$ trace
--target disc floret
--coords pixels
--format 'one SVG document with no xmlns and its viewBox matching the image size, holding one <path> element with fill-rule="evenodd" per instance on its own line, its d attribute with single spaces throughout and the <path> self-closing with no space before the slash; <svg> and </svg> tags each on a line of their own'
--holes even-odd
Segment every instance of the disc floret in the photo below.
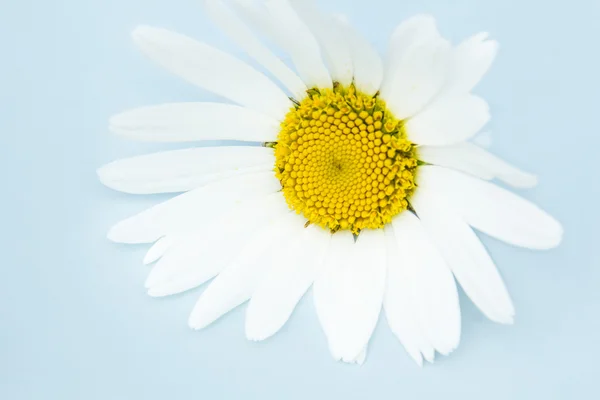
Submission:
<svg viewBox="0 0 600 400">
<path fill-rule="evenodd" d="M 276 163 L 276 175 L 282 186 L 282 191 L 290 208 L 307 218 L 308 222 L 319 225 L 332 231 L 349 230 L 357 234 L 363 229 L 378 229 L 390 222 L 393 217 L 408 208 L 408 199 L 415 188 L 415 177 L 417 163 L 415 146 L 406 138 L 403 123 L 395 118 L 381 99 L 363 94 L 352 85 L 345 87 L 336 84 L 333 89 L 310 89 L 306 98 L 290 110 L 282 123 L 275 147 Z"/>
</svg>

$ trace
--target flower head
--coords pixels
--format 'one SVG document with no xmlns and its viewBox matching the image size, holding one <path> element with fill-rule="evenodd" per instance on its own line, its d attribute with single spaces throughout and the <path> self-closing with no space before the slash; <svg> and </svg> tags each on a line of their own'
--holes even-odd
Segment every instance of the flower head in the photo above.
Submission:
<svg viewBox="0 0 600 400">
<path fill-rule="evenodd" d="M 513 323 L 514 307 L 494 263 L 472 228 L 513 245 L 542 250 L 558 245 L 562 237 L 562 226 L 538 207 L 487 180 L 497 179 L 516 187 L 534 186 L 537 178 L 510 165 L 470 141 L 490 119 L 487 102 L 470 92 L 491 66 L 499 46 L 482 32 L 454 47 L 438 33 L 432 16 L 419 15 L 400 24 L 391 37 L 386 62 L 344 19 L 321 13 L 310 0 L 205 1 L 205 9 L 215 22 L 275 80 L 230 55 L 182 35 L 156 28 L 140 27 L 133 32 L 134 41 L 144 53 L 171 72 L 230 101 L 221 103 L 180 103 L 138 108 L 111 118 L 111 131 L 135 139 L 168 142 L 215 140 L 242 140 L 246 146 L 197 147 L 135 157 L 110 163 L 99 170 L 100 181 L 112 188 L 133 194 L 186 192 L 115 225 L 108 234 L 111 240 L 124 243 L 154 243 L 144 261 L 155 264 L 146 282 L 150 296 L 165 296 L 193 289 L 216 276 L 200 297 L 188 321 L 194 329 L 203 328 L 233 308 L 247 301 L 246 334 L 250 340 L 262 340 L 276 333 L 288 319 L 300 299 L 311 286 L 317 313 L 335 360 L 361 363 L 383 305 L 389 326 L 418 365 L 433 360 L 436 351 L 445 355 L 456 349 L 460 339 L 460 311 L 455 279 L 488 319 L 501 323 Z M 295 70 L 283 63 L 255 36 L 252 27 L 291 56 Z"/>
</svg>

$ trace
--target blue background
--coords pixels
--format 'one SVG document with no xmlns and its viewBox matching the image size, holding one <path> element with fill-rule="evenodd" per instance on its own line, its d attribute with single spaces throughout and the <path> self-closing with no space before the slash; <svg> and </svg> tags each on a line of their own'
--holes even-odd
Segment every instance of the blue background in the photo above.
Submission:
<svg viewBox="0 0 600 400">
<path fill-rule="evenodd" d="M 462 295 L 463 335 L 459 350 L 421 369 L 414 364 L 381 319 L 372 341 L 366 364 L 361 367 L 338 364 L 331 359 L 309 297 L 304 299 L 286 327 L 276 336 L 263 343 L 246 342 L 243 331 L 243 306 L 202 332 L 192 332 L 187 326 L 187 316 L 202 288 L 167 299 L 148 298 L 142 285 L 149 268 L 140 264 L 146 247 L 109 244 L 104 233 L 113 223 L 167 196 L 134 197 L 114 192 L 99 185 L 94 169 L 113 159 L 169 147 L 128 142 L 107 134 L 107 120 L 111 114 L 139 105 L 213 98 L 152 65 L 135 50 L 128 34 L 140 22 L 178 30 L 245 57 L 204 17 L 199 0 L 5 1 L 0 8 L 0 182 L 2 189 L 0 216 L 1 275 L 0 282 L 0 399 L 335 399 L 379 398 L 384 399 L 543 399 L 600 398 L 597 380 L 600 376 L 600 277 L 598 239 L 600 191 L 597 184 L 599 134 L 598 123 L 600 4 L 597 0 L 546 1 L 530 0 L 453 1 L 433 0 L 347 2 L 323 1 L 325 8 L 345 12 L 382 51 L 390 32 L 399 21 L 418 12 L 430 12 L 438 18 L 441 31 L 455 41 L 485 29 L 502 44 L 496 64 L 477 90 L 489 100 L 493 111 L 494 152 L 528 170 L 539 172 L 540 186 L 523 193 L 563 221 L 566 233 L 562 247 L 549 252 L 530 252 L 484 238 L 509 287 L 517 309 L 516 325 L 507 327 L 490 323 Z"/>
</svg>

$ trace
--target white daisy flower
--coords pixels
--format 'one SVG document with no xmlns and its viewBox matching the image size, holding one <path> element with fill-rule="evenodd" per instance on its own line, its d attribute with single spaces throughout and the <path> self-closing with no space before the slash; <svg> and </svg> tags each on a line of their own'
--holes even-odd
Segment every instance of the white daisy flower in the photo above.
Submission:
<svg viewBox="0 0 600 400">
<path fill-rule="evenodd" d="M 189 290 L 215 278 L 200 297 L 188 320 L 193 329 L 202 329 L 232 309 L 248 301 L 245 330 L 249 340 L 264 340 L 277 332 L 287 321 L 301 297 L 312 287 L 315 308 L 334 359 L 362 364 L 382 307 L 390 327 L 410 355 L 421 366 L 424 359 L 433 362 L 435 351 L 446 356 L 460 344 L 461 318 L 455 279 L 486 317 L 503 325 L 513 323 L 514 307 L 499 272 L 472 228 L 513 245 L 534 249 L 557 247 L 562 237 L 561 225 L 537 206 L 488 181 L 495 179 L 516 187 L 532 187 L 537 178 L 510 165 L 470 141 L 491 119 L 486 101 L 470 92 L 491 66 L 499 46 L 484 33 L 476 34 L 454 47 L 438 33 L 433 17 L 421 14 L 402 23 L 393 31 L 386 60 L 342 18 L 324 14 L 307 0 L 205 1 L 206 12 L 243 50 L 274 77 L 274 81 L 247 64 L 202 42 L 162 29 L 143 26 L 133 32 L 134 41 L 146 55 L 170 71 L 231 103 L 178 103 L 138 108 L 112 117 L 110 130 L 129 138 L 159 142 L 188 142 L 208 140 L 245 140 L 247 146 L 198 147 L 140 156 L 113 162 L 99 169 L 100 180 L 111 189 L 137 194 L 186 192 L 115 225 L 107 236 L 118 243 L 154 243 L 143 262 L 155 264 L 145 283 L 150 296 L 166 296 Z M 290 55 L 295 71 L 268 50 L 251 28 Z"/>
</svg>

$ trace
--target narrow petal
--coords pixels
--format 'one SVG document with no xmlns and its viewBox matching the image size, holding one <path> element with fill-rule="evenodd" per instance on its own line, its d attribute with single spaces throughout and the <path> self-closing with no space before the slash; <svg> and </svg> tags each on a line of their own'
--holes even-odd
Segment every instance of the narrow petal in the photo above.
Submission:
<svg viewBox="0 0 600 400">
<path fill-rule="evenodd" d="M 461 43 L 454 49 L 452 59 L 452 70 L 447 85 L 444 89 L 444 93 L 448 95 L 469 93 L 475 87 L 487 72 L 491 66 L 495 58 L 498 51 L 498 42 L 491 40 L 486 40 L 488 35 L 484 32 L 472 36 Z"/>
<path fill-rule="evenodd" d="M 419 189 L 412 196 L 411 203 L 428 235 L 443 257 L 467 295 L 486 316 L 495 322 L 509 324 L 513 322 L 514 314 L 514 307 L 502 279 L 489 255 L 481 242 L 471 228 L 451 209 L 447 203 L 449 199 L 441 198 L 439 190 L 424 179 L 422 170 L 431 167 L 420 167 Z"/>
<path fill-rule="evenodd" d="M 289 208 L 278 192 L 267 196 L 244 201 L 236 205 L 228 212 L 219 218 L 195 228 L 195 232 L 185 235 L 180 235 L 176 241 L 151 271 L 146 282 L 149 296 L 165 296 L 182 292 L 199 286 L 219 273 L 237 256 L 247 243 L 249 238 L 274 221 L 289 213 Z"/>
<path fill-rule="evenodd" d="M 274 177 L 272 172 L 260 172 L 251 174 L 236 176 L 212 183 L 180 195 L 120 222 L 111 228 L 108 234 L 110 240 L 121 243 L 151 243 L 163 236 L 175 233 L 184 233 L 192 231 L 218 217 L 240 201 L 262 196 L 277 192 L 281 187 L 279 182 Z"/>
<path fill-rule="evenodd" d="M 413 306 L 411 282 L 407 277 L 407 270 L 400 261 L 401 256 L 397 244 L 394 233 L 394 229 L 388 225 L 385 229 L 386 241 L 388 248 L 387 253 L 388 257 L 387 264 L 386 289 L 383 302 L 387 321 L 390 328 L 404 347 L 407 352 L 419 366 L 423 366 L 423 357 L 422 352 L 429 354 L 433 354 L 435 350 L 423 332 L 417 320 Z"/>
<path fill-rule="evenodd" d="M 194 84 L 248 108 L 261 112 L 280 121 L 288 110 L 291 104 L 285 93 L 264 75 L 234 57 L 207 45 L 180 34 L 163 29 L 144 26 L 140 26 L 134 30 L 133 35 L 134 42 L 146 55 L 171 72 L 176 74 Z"/>
<path fill-rule="evenodd" d="M 282 28 L 268 13 L 263 1 L 249 0 L 232 0 L 231 5 L 242 19 L 253 31 L 258 32 L 269 42 L 281 48 L 285 48 L 285 43 L 280 40 L 281 36 L 278 31 Z"/>
<path fill-rule="evenodd" d="M 404 55 L 397 63 L 381 90 L 381 95 L 390 109 L 398 119 L 406 119 L 416 114 L 432 101 L 444 86 L 448 73 L 449 60 L 451 56 L 451 46 L 449 42 L 439 37 L 435 37 L 425 41 L 415 43 L 407 49 Z"/>
<path fill-rule="evenodd" d="M 291 6 L 288 0 L 266 0 L 262 2 L 261 7 L 253 2 L 245 0 L 235 0 L 239 10 L 246 20 L 259 30 L 261 30 L 283 50 L 290 55 L 298 73 L 308 88 L 314 87 L 327 88 L 333 87 L 331 77 L 321 57 L 320 46 L 310 30 Z"/>
<path fill-rule="evenodd" d="M 414 45 L 435 39 L 440 36 L 437 30 L 435 20 L 431 15 L 420 14 L 405 20 L 397 26 L 390 38 L 389 48 L 385 65 L 385 73 L 382 89 L 389 83 L 391 78 L 395 75 L 400 63 L 404 58 L 408 50 Z"/>
<path fill-rule="evenodd" d="M 367 347 L 366 345 L 360 353 L 359 352 L 355 359 L 350 361 L 350 363 L 355 363 L 359 365 L 361 365 L 365 362 L 367 354 Z"/>
<path fill-rule="evenodd" d="M 421 146 L 418 150 L 418 155 L 419 159 L 428 163 L 461 171 L 482 179 L 489 180 L 497 178 L 514 187 L 527 188 L 537 185 L 537 178 L 535 175 L 522 171 L 474 144 L 467 142 L 457 144 L 448 146 Z"/>
<path fill-rule="evenodd" d="M 202 329 L 226 313 L 248 300 L 252 295 L 265 274 L 272 268 L 277 268 L 284 258 L 282 252 L 283 246 L 290 238 L 290 234 L 302 221 L 300 217 L 292 213 L 288 214 L 249 238 L 248 242 L 233 262 L 225 268 L 203 293 L 197 302 L 189 318 L 189 326 L 194 329 Z"/>
<path fill-rule="evenodd" d="M 171 246 L 150 273 L 145 283 L 149 295 L 153 297 L 163 297 L 183 292 L 194 288 L 204 283 L 221 272 L 224 267 L 221 258 L 209 259 L 205 255 L 210 244 L 215 244 L 215 240 L 207 240 L 206 235 L 186 235 Z M 238 250 L 232 246 L 228 252 L 233 252 Z"/>
<path fill-rule="evenodd" d="M 409 212 L 404 212 L 394 219 L 392 223 L 399 254 L 398 267 L 404 270 L 404 280 L 402 290 L 409 291 L 411 302 L 405 306 L 411 308 L 421 331 L 433 348 L 443 355 L 447 355 L 459 345 L 461 329 L 460 324 L 461 320 L 458 294 L 452 273 L 442 257 L 430 241 L 423 227 L 417 217 Z"/>
<path fill-rule="evenodd" d="M 492 180 L 495 176 L 489 169 L 484 167 L 471 157 L 472 153 L 463 144 L 467 142 L 457 144 L 448 146 L 422 146 L 418 147 L 418 159 L 430 164 L 455 169 L 472 175 L 485 180 Z"/>
<path fill-rule="evenodd" d="M 249 340 L 263 340 L 273 335 L 286 323 L 300 299 L 312 284 L 323 266 L 324 256 L 328 246 L 331 234 L 320 227 L 311 225 L 305 229 L 302 224 L 298 224 L 296 230 L 281 248 L 282 259 L 278 266 L 268 271 L 250 300 L 246 314 L 246 335 Z"/>
<path fill-rule="evenodd" d="M 359 90 L 368 95 L 375 95 L 380 88 L 383 78 L 383 62 L 379 54 L 371 44 L 349 23 L 343 18 L 337 18 L 337 22 L 341 28 L 351 45 L 350 47 L 354 71 L 354 83 Z"/>
<path fill-rule="evenodd" d="M 234 105 L 218 103 L 176 103 L 142 107 L 130 110 L 114 116 L 110 120 L 110 130 L 115 133 L 132 139 L 156 142 L 183 142 L 209 140 L 232 140 L 265 142 L 275 140 L 279 130 L 279 123 L 274 119 L 246 108 Z"/>
<path fill-rule="evenodd" d="M 319 319 L 327 337 L 332 355 L 337 360 L 348 362 L 355 362 L 359 355 L 367 345 L 378 319 L 381 308 L 385 284 L 386 253 L 383 230 L 363 230 L 354 244 L 353 235 L 348 232 L 338 232 L 332 236 L 325 269 L 319 278 L 314 282 L 314 300 Z"/>
<path fill-rule="evenodd" d="M 344 35 L 344 31 L 339 29 L 339 25 L 333 17 L 322 12 L 315 4 L 315 0 L 292 0 L 291 2 L 294 8 L 315 36 L 319 42 L 323 56 L 327 65 L 332 79 L 337 82 L 343 85 L 347 85 L 351 84 L 354 75 L 353 70 L 353 59 L 348 38 Z"/>
<path fill-rule="evenodd" d="M 113 189 L 128 193 L 137 194 L 167 193 L 188 191 L 206 184 L 238 175 L 272 170 L 275 161 L 272 149 L 258 146 L 226 146 L 224 147 L 207 147 L 169 151 L 133 157 L 112 162 L 100 168 L 97 172 L 102 183 Z"/>
<path fill-rule="evenodd" d="M 164 236 L 156 241 L 148 251 L 145 256 L 143 262 L 145 265 L 150 264 L 160 259 L 169 248 L 173 244 L 174 240 L 171 236 Z"/>
<path fill-rule="evenodd" d="M 436 102 L 412 118 L 408 120 L 405 126 L 408 137 L 411 141 L 421 145 L 443 146 L 462 142 L 472 137 L 487 124 L 490 118 L 489 108 L 486 102 L 479 97 L 469 94 L 450 96 Z"/>
<path fill-rule="evenodd" d="M 260 42 L 253 33 L 235 13 L 221 0 L 205 0 L 205 7 L 208 13 L 215 23 L 234 41 L 255 60 L 268 70 L 276 78 L 291 92 L 296 99 L 300 100 L 304 98 L 306 94 L 307 87 L 297 74 L 294 72 Z"/>
<path fill-rule="evenodd" d="M 555 247 L 562 241 L 563 228 L 554 218 L 534 204 L 504 189 L 497 186 L 449 169 L 431 166 L 420 167 L 419 174 L 419 185 L 424 185 L 435 188 L 437 195 L 443 197 L 466 222 L 475 228 L 489 235 L 514 245 L 534 249 L 547 249 Z"/>
</svg>

